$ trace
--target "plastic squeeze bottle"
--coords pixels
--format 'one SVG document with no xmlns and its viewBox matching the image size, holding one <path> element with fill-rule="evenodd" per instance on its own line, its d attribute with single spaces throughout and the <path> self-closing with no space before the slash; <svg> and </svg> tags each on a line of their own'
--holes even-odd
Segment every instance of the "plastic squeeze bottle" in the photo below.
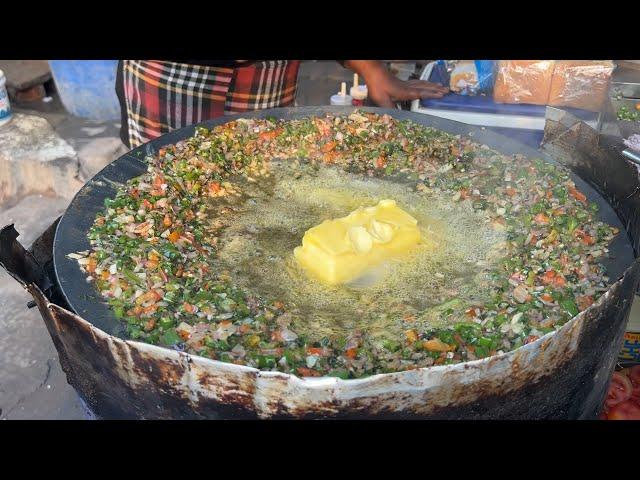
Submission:
<svg viewBox="0 0 640 480">
<path fill-rule="evenodd" d="M 350 90 L 350 94 L 352 98 L 352 105 L 357 106 L 363 106 L 368 95 L 368 91 L 366 85 L 358 85 L 359 80 L 357 72 L 353 74 L 353 85 Z"/>
<path fill-rule="evenodd" d="M 346 82 L 341 82 L 341 91 L 336 94 L 331 96 L 330 103 L 331 101 L 331 105 L 348 106 L 352 105 L 352 97 L 346 94 Z"/>
</svg>

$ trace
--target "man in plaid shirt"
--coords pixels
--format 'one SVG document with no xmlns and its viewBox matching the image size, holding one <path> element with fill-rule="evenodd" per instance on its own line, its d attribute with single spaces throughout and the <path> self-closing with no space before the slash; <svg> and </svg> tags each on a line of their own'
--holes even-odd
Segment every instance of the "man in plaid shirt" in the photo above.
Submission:
<svg viewBox="0 0 640 480">
<path fill-rule="evenodd" d="M 269 61 L 208 61 L 176 60 L 168 61 L 124 60 L 119 62 L 116 89 L 121 106 L 122 116 L 121 138 L 123 142 L 132 148 L 173 130 L 223 115 L 261 109 L 291 106 L 295 100 L 300 61 L 275 60 Z M 393 108 L 395 102 L 423 98 L 439 98 L 448 92 L 448 88 L 421 80 L 402 81 L 393 76 L 381 62 L 368 60 L 349 60 L 340 63 L 366 79 L 370 99 L 378 106 Z"/>
</svg>

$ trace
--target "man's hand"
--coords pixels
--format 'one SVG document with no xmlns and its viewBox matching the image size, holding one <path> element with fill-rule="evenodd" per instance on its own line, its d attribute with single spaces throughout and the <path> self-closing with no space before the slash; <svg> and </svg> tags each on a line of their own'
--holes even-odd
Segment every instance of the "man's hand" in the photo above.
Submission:
<svg viewBox="0 0 640 480">
<path fill-rule="evenodd" d="M 365 78 L 368 90 L 368 95 L 375 104 L 381 107 L 394 108 L 396 103 L 402 101 L 426 98 L 439 98 L 449 92 L 449 88 L 433 83 L 421 80 L 413 80 L 403 81 L 394 76 L 381 62 L 368 60 L 349 60 L 344 62 L 345 67 L 349 68 Z"/>
</svg>

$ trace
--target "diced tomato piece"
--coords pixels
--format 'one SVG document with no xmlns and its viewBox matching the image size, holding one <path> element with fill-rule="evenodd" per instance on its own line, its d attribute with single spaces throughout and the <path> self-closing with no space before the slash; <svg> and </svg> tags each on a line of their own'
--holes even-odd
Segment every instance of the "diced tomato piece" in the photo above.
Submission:
<svg viewBox="0 0 640 480">
<path fill-rule="evenodd" d="M 640 403 L 640 384 L 633 384 L 633 388 L 631 396 L 631 399 L 635 400 L 636 402 Z"/>
<path fill-rule="evenodd" d="M 557 288 L 561 288 L 565 286 L 566 285 L 566 281 L 564 277 L 560 275 L 558 275 L 554 280 L 553 285 Z"/>
<path fill-rule="evenodd" d="M 156 320 L 152 318 L 152 319 L 147 320 L 144 324 L 144 330 L 148 332 L 152 330 L 153 330 L 156 324 Z"/>
<path fill-rule="evenodd" d="M 261 132 L 259 135 L 259 139 L 264 141 L 265 140 L 271 140 L 279 136 L 283 131 L 284 130 L 280 128 L 265 132 Z"/>
<path fill-rule="evenodd" d="M 610 409 L 607 415 L 609 420 L 640 420 L 640 404 L 633 400 L 628 400 L 617 404 Z"/>
<path fill-rule="evenodd" d="M 91 257 L 85 267 L 86 270 L 90 273 L 94 273 L 97 266 L 97 262 L 96 258 L 92 257 Z"/>
<path fill-rule="evenodd" d="M 136 304 L 139 305 L 152 301 L 157 301 L 161 299 L 163 297 L 155 290 L 150 290 L 140 295 L 136 300 Z"/>
<path fill-rule="evenodd" d="M 549 218 L 546 214 L 542 213 L 538 213 L 534 218 L 535 222 L 542 225 L 545 225 L 549 223 Z"/>
<path fill-rule="evenodd" d="M 586 245 L 592 245 L 595 243 L 595 239 L 590 235 L 583 231 L 579 229 L 574 230 L 574 235 L 579 239 Z"/>
<path fill-rule="evenodd" d="M 632 384 L 633 388 L 631 396 L 636 402 L 640 403 L 640 365 L 637 365 L 628 370 L 628 376 Z"/>
<path fill-rule="evenodd" d="M 418 339 L 418 335 L 416 331 L 417 330 L 410 329 L 412 330 L 408 330 L 404 333 L 408 343 L 411 344 L 415 343 Z"/>
<path fill-rule="evenodd" d="M 585 195 L 579 191 L 574 187 L 569 187 L 568 190 L 569 194 L 574 198 L 579 201 L 583 203 L 585 203 L 587 199 Z"/>
<path fill-rule="evenodd" d="M 350 348 L 345 351 L 345 357 L 349 358 L 350 359 L 354 359 L 357 357 L 358 349 L 354 347 L 355 348 Z"/>
<path fill-rule="evenodd" d="M 192 305 L 186 302 L 184 304 L 183 302 L 183 307 L 186 312 L 191 314 L 195 312 L 195 307 Z"/>
<path fill-rule="evenodd" d="M 339 157 L 338 152 L 334 151 L 330 151 L 332 152 L 328 152 L 324 153 L 322 159 L 324 163 L 331 164 L 335 162 L 335 160 Z"/>
<path fill-rule="evenodd" d="M 614 372 L 609 386 L 609 390 L 605 405 L 609 408 L 626 401 L 631 397 L 633 388 L 631 381 L 628 377 L 617 372 Z"/>
<path fill-rule="evenodd" d="M 315 371 L 315 370 L 304 367 L 297 367 L 296 371 L 300 376 L 307 377 L 317 377 L 321 376 L 320 372 Z"/>
<path fill-rule="evenodd" d="M 423 341 L 423 346 L 426 350 L 430 351 L 439 352 L 446 352 L 454 350 L 454 347 L 443 342 L 438 338 L 433 338 L 424 342 Z"/>
<path fill-rule="evenodd" d="M 336 148 L 337 144 L 337 142 L 336 141 L 332 141 L 325 144 L 321 147 L 321 152 L 323 153 L 327 153 L 332 151 Z"/>
<path fill-rule="evenodd" d="M 160 189 L 161 187 L 165 182 L 164 176 L 161 174 L 159 174 L 155 176 L 153 180 L 153 187 L 157 189 Z"/>
<path fill-rule="evenodd" d="M 149 260 L 145 262 L 145 267 L 151 270 L 152 270 L 158 267 L 159 263 L 157 260 Z"/>
<path fill-rule="evenodd" d="M 548 270 L 542 275 L 541 279 L 544 284 L 552 284 L 556 276 L 556 272 L 553 270 Z"/>
<path fill-rule="evenodd" d="M 544 273 L 541 278 L 542 283 L 548 285 L 550 284 L 557 288 L 561 288 L 566 285 L 566 281 L 564 277 L 560 274 L 553 270 L 549 270 Z"/>
<path fill-rule="evenodd" d="M 576 297 L 576 306 L 577 304 L 579 310 L 582 311 L 586 310 L 586 309 L 594 303 L 594 301 L 593 297 L 589 296 L 580 296 Z"/>
<path fill-rule="evenodd" d="M 221 184 L 218 182 L 212 182 L 209 184 L 209 188 L 210 192 L 214 193 L 218 193 L 221 189 Z"/>
</svg>

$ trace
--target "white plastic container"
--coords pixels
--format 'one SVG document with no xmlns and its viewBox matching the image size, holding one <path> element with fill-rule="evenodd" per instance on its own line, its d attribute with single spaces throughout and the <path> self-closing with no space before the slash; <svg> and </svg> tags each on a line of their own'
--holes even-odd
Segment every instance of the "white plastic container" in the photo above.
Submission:
<svg viewBox="0 0 640 480">
<path fill-rule="evenodd" d="M 1 126 L 7 123 L 11 120 L 11 109 L 7 91 L 6 88 L 6 78 L 2 70 L 0 70 L 0 126 Z"/>
<path fill-rule="evenodd" d="M 341 87 L 341 91 L 336 94 L 331 96 L 330 101 L 330 105 L 346 106 L 350 106 L 352 103 L 352 97 L 346 94 L 346 82 L 342 82 Z"/>
</svg>

